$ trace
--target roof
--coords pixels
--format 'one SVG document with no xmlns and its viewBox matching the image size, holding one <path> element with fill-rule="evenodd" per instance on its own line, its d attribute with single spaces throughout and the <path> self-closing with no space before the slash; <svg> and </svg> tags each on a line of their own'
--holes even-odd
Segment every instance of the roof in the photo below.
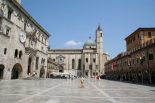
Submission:
<svg viewBox="0 0 155 103">
<path fill-rule="evenodd" d="M 11 0 L 9 1 L 13 1 L 12 2 L 23 14 L 35 24 L 38 28 L 42 30 L 42 32 L 44 32 L 47 36 L 51 36 L 50 35 L 37 21 L 24 9 L 16 0 Z"/>
<path fill-rule="evenodd" d="M 100 26 L 99 24 L 97 28 L 98 31 L 102 31 L 101 27 Z"/>
<path fill-rule="evenodd" d="M 75 54 L 81 54 L 82 53 L 82 49 L 52 49 L 48 50 L 49 55 L 50 54 L 54 54 L 52 53 L 56 54 L 54 53 L 59 54 L 70 54 L 75 53 L 73 54 L 77 53 Z"/>
<path fill-rule="evenodd" d="M 150 30 L 155 30 L 155 27 L 150 27 L 152 28 L 139 28 L 132 33 L 124 39 L 126 40 L 135 34 L 141 31 L 150 31 L 148 30 L 152 31 Z"/>
<path fill-rule="evenodd" d="M 48 51 L 81 51 L 83 49 L 71 49 L 66 48 L 62 49 L 51 49 Z"/>
<path fill-rule="evenodd" d="M 95 46 L 96 44 L 95 43 L 91 38 L 90 36 L 89 39 L 84 43 L 84 47 L 89 46 Z"/>
</svg>

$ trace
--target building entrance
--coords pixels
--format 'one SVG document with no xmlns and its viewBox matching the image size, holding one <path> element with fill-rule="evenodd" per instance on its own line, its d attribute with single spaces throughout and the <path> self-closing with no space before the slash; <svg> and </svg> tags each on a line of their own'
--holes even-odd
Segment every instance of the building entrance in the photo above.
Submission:
<svg viewBox="0 0 155 103">
<path fill-rule="evenodd" d="M 31 74 L 31 69 L 32 59 L 33 58 L 29 57 L 28 62 L 28 68 L 27 73 L 28 75 Z"/>
<path fill-rule="evenodd" d="M 59 72 L 62 73 L 64 72 L 63 66 L 60 66 L 59 68 Z"/>
<path fill-rule="evenodd" d="M 18 78 L 22 77 L 22 66 L 18 63 L 16 64 L 15 64 L 12 70 L 11 75 L 11 79 L 20 79 Z"/>
<path fill-rule="evenodd" d="M 44 78 L 45 73 L 45 69 L 42 67 L 40 71 L 40 78 Z"/>
<path fill-rule="evenodd" d="M 3 79 L 3 75 L 4 69 L 5 68 L 3 64 L 0 64 L 0 79 Z"/>
</svg>

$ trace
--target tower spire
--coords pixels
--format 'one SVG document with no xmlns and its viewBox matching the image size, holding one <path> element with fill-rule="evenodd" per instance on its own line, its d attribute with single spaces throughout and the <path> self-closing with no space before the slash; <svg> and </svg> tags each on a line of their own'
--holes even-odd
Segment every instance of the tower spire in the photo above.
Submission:
<svg viewBox="0 0 155 103">
<path fill-rule="evenodd" d="M 91 36 L 89 36 L 89 39 L 91 39 Z"/>
<path fill-rule="evenodd" d="M 99 24 L 97 28 L 98 31 L 102 31 L 100 24 Z"/>
</svg>

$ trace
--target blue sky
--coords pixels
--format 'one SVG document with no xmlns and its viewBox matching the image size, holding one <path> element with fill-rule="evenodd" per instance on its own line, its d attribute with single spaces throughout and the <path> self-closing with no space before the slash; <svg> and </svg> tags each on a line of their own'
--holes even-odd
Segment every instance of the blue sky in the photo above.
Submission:
<svg viewBox="0 0 155 103">
<path fill-rule="evenodd" d="M 116 56 L 119 53 L 126 50 L 126 45 L 124 39 L 130 34 L 138 28 L 141 27 L 155 27 L 155 0 L 22 0 L 22 4 L 23 6 L 33 17 L 41 25 L 51 34 L 51 36 L 49 40 L 49 44 L 51 48 L 82 48 L 83 44 L 89 37 L 90 35 L 94 40 L 95 38 L 95 31 L 97 27 L 98 24 L 100 24 L 103 30 L 104 36 L 103 38 L 104 42 L 104 51 L 108 52 L 112 57 Z"/>
</svg>

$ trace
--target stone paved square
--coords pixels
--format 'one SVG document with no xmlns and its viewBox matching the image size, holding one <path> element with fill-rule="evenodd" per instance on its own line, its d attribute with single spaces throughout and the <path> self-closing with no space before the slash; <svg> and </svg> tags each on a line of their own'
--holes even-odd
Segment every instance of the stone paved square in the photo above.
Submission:
<svg viewBox="0 0 155 103">
<path fill-rule="evenodd" d="M 92 79 L 85 79 L 85 88 L 80 88 L 80 80 L 78 79 L 74 80 L 56 79 L 45 79 L 41 80 L 1 80 L 0 83 L 0 103 L 154 103 L 155 101 L 155 87 L 140 85 L 127 83 L 112 81 L 104 80 L 96 81 Z"/>
</svg>

